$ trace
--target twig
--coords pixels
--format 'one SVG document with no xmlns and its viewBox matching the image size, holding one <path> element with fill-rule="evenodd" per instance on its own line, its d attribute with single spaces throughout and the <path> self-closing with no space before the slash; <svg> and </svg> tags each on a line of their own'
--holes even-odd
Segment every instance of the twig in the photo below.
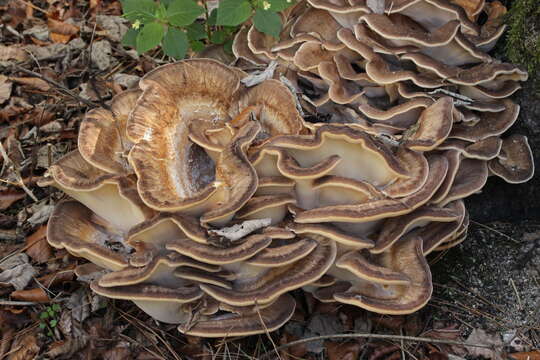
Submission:
<svg viewBox="0 0 540 360">
<path fill-rule="evenodd" d="M 519 293 L 515 284 L 515 283 L 511 277 L 509 280 L 514 291 L 516 296 L 519 308 L 520 311 L 521 309 L 522 311 L 523 307 Z"/>
<path fill-rule="evenodd" d="M 53 80 L 46 77 L 38 73 L 23 68 L 17 65 L 13 65 L 16 70 L 24 73 L 41 79 L 47 82 L 52 85 L 60 92 L 75 99 L 84 104 L 88 106 L 93 108 L 95 107 L 99 107 L 99 105 L 93 102 L 83 98 L 75 94 L 71 91 L 62 85 Z"/>
<path fill-rule="evenodd" d="M 262 355 L 260 359 L 268 358 L 273 352 L 279 352 L 279 351 L 296 345 L 314 341 L 322 340 L 346 338 L 367 338 L 382 339 L 400 341 L 400 340 L 407 341 L 413 341 L 429 343 L 433 343 L 457 345 L 492 349 L 498 347 L 502 347 L 502 345 L 490 345 L 469 343 L 453 340 L 439 339 L 426 337 L 405 336 L 397 335 L 375 334 L 367 333 L 355 333 L 351 334 L 339 334 L 320 336 L 313 337 L 297 340 L 280 346 L 273 350 Z"/>
<path fill-rule="evenodd" d="M 521 243 L 517 240 L 504 233 L 501 232 L 493 228 L 483 224 L 477 222 L 473 220 L 470 220 L 470 222 L 474 224 L 484 228 L 502 236 L 508 239 L 517 244 L 519 244 Z"/>
<path fill-rule="evenodd" d="M 30 306 L 39 304 L 37 302 L 23 301 L 16 301 L 4 300 L 0 300 L 0 305 L 3 306 Z"/>
</svg>

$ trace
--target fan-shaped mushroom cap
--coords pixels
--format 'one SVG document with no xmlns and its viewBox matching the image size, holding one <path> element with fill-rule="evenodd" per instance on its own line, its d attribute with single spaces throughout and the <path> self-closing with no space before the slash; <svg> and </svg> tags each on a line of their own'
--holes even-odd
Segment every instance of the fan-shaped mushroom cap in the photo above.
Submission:
<svg viewBox="0 0 540 360">
<path fill-rule="evenodd" d="M 205 263 L 218 265 L 234 263 L 248 259 L 267 247 L 272 241 L 270 237 L 263 235 L 250 235 L 243 242 L 237 245 L 226 248 L 219 248 L 212 246 L 203 244 L 187 239 L 177 239 L 166 244 L 166 249 L 175 251 L 181 254 Z"/>
<path fill-rule="evenodd" d="M 405 215 L 388 219 L 383 224 L 374 247 L 369 251 L 372 253 L 380 253 L 391 247 L 403 235 L 417 227 L 421 227 L 430 222 L 451 222 L 456 220 L 460 216 L 453 209 L 425 206 Z"/>
<path fill-rule="evenodd" d="M 197 286 L 184 286 L 172 288 L 157 285 L 143 284 L 105 288 L 100 286 L 96 281 L 90 284 L 92 290 L 98 294 L 107 297 L 115 299 L 131 300 L 145 312 L 154 318 L 162 322 L 174 324 L 187 322 L 192 314 L 188 313 L 183 310 L 183 305 L 201 298 L 203 294 Z"/>
<path fill-rule="evenodd" d="M 451 186 L 445 198 L 439 204 L 443 206 L 454 200 L 461 199 L 479 191 L 486 183 L 488 176 L 488 170 L 487 163 L 484 161 L 472 159 L 463 159 L 460 163 L 459 167 Z"/>
<path fill-rule="evenodd" d="M 452 210 L 458 215 L 455 220 L 451 222 L 441 223 L 432 222 L 419 231 L 418 234 L 423 240 L 423 250 L 425 257 L 440 245 L 448 241 L 459 231 L 463 223 L 466 211 L 463 201 L 459 200 L 450 203 L 445 207 Z"/>
<path fill-rule="evenodd" d="M 354 4 L 346 0 L 308 0 L 309 4 L 315 8 L 325 10 L 343 27 L 352 27 L 357 21 L 358 17 L 363 14 L 371 12 L 369 7 L 362 3 Z"/>
<path fill-rule="evenodd" d="M 89 111 L 86 115 L 80 126 L 78 140 L 78 148 L 83 158 L 94 166 L 106 172 L 118 175 L 124 175 L 132 172 L 128 163 L 126 156 L 132 145 L 126 136 L 126 125 L 129 113 L 135 106 L 137 99 L 143 93 L 139 90 L 127 90 L 114 97 L 111 106 L 111 111 L 100 108 Z"/>
<path fill-rule="evenodd" d="M 300 235 L 309 236 L 309 234 L 315 234 L 335 241 L 340 244 L 350 248 L 356 249 L 369 248 L 373 247 L 373 241 L 366 237 L 361 236 L 357 234 L 349 234 L 331 224 L 308 224 L 294 223 L 290 225 L 291 230 Z"/>
<path fill-rule="evenodd" d="M 221 337 L 246 336 L 261 333 L 267 331 L 271 332 L 277 329 L 287 322 L 293 315 L 296 305 L 294 299 L 289 295 L 281 295 L 275 302 L 268 306 L 255 309 L 252 313 L 239 315 L 230 313 L 226 314 L 207 317 L 187 326 L 183 325 L 179 326 L 178 330 L 186 335 L 208 337 Z"/>
<path fill-rule="evenodd" d="M 295 221 L 301 223 L 332 222 L 350 222 L 354 223 L 378 220 L 387 217 L 399 216 L 408 213 L 426 203 L 431 198 L 443 181 L 448 169 L 448 161 L 444 157 L 435 155 L 429 158 L 429 172 L 428 178 L 422 189 L 406 197 L 399 199 L 383 199 L 370 201 L 362 204 L 329 206 L 305 211 L 300 213 L 296 216 Z"/>
<path fill-rule="evenodd" d="M 76 149 L 66 155 L 49 168 L 47 175 L 48 179 L 40 185 L 52 185 L 64 191 L 69 195 L 82 203 L 102 218 L 106 219 L 121 230 L 126 231 L 131 227 L 151 216 L 153 212 L 144 205 L 136 192 L 133 180 L 129 177 L 118 177 L 112 174 L 106 173 L 85 161 Z"/>
<path fill-rule="evenodd" d="M 362 279 L 379 284 L 394 285 L 410 285 L 411 281 L 405 274 L 377 264 L 373 261 L 368 260 L 365 255 L 369 256 L 369 254 L 363 254 L 358 251 L 351 251 L 343 255 L 336 261 L 335 266 L 338 268 L 347 270 L 356 276 Z"/>
<path fill-rule="evenodd" d="M 389 14 L 397 13 L 405 15 L 426 27 L 427 29 L 432 31 L 449 22 L 449 21 L 458 20 L 464 32 L 476 35 L 479 31 L 478 26 L 468 19 L 467 15 L 463 8 L 450 2 L 443 0 L 396 0 L 386 6 L 385 12 Z"/>
<path fill-rule="evenodd" d="M 334 294 L 334 299 L 339 302 L 352 304 L 374 312 L 386 314 L 406 314 L 411 313 L 424 306 L 431 297 L 432 289 L 431 275 L 429 266 L 423 254 L 421 237 L 416 236 L 407 236 L 394 244 L 388 251 L 382 253 L 378 260 L 381 265 L 395 272 L 401 272 L 411 280 L 409 285 L 382 285 L 376 286 L 376 290 L 368 288 L 362 291 L 361 284 L 358 288 L 354 286 L 345 292 Z"/>
<path fill-rule="evenodd" d="M 203 160 L 205 154 L 188 140 L 188 124 L 195 120 L 203 127 L 213 127 L 230 119 L 228 112 L 231 102 L 240 85 L 238 73 L 215 61 L 200 59 L 196 59 L 163 66 L 147 74 L 139 83 L 143 92 L 131 114 L 127 126 L 128 138 L 135 143 L 128 157 L 138 177 L 138 189 L 142 198 L 150 207 L 166 210 L 178 210 L 203 201 L 209 197 L 216 189 L 211 183 L 214 170 L 212 162 Z M 196 167 L 191 163 L 196 156 L 203 157 Z"/>
<path fill-rule="evenodd" d="M 54 248 L 64 248 L 75 256 L 86 258 L 95 264 L 107 269 L 116 270 L 124 268 L 128 265 L 127 254 L 124 242 L 125 234 L 107 221 L 95 215 L 92 211 L 76 201 L 63 201 L 56 206 L 50 218 L 47 229 L 47 240 Z M 114 251 L 112 247 L 119 246 L 121 251 Z"/>
<path fill-rule="evenodd" d="M 489 161 L 488 164 L 489 170 L 494 174 L 500 177 L 509 183 L 520 183 L 528 181 L 533 176 L 535 167 L 531 149 L 525 136 L 517 135 L 512 135 L 503 140 L 501 152 L 497 158 Z"/>
<path fill-rule="evenodd" d="M 239 219 L 256 219 L 271 218 L 271 225 L 275 225 L 281 222 L 287 213 L 287 205 L 296 202 L 295 197 L 287 194 L 277 194 L 271 195 L 255 196 L 248 200 L 243 208 L 236 214 Z"/>
<path fill-rule="evenodd" d="M 293 242 L 287 241 L 276 242 L 275 246 L 271 245 L 255 255 L 247 261 L 247 264 L 264 267 L 275 267 L 284 266 L 295 262 L 306 256 L 314 250 L 317 246 L 317 241 L 307 238 L 303 238 Z"/>
<path fill-rule="evenodd" d="M 443 142 L 449 134 L 452 128 L 453 117 L 452 119 L 453 104 L 452 99 L 448 97 L 443 97 L 425 110 L 422 113 L 416 124 L 416 128 L 412 134 L 404 138 L 403 145 L 415 151 L 429 151 L 433 149 Z"/>
<path fill-rule="evenodd" d="M 449 137 L 460 139 L 467 141 L 474 142 L 490 137 L 500 135 L 510 128 L 517 119 L 519 112 L 519 106 L 508 99 L 504 99 L 503 102 L 505 107 L 504 111 L 493 114 L 489 113 L 480 113 L 480 121 L 472 126 L 463 123 L 455 124 L 452 128 Z"/>
<path fill-rule="evenodd" d="M 103 275 L 98 281 L 99 286 L 104 288 L 133 285 L 145 283 L 169 287 L 173 287 L 183 284 L 173 274 L 173 270 L 180 267 L 186 267 L 203 270 L 209 272 L 217 272 L 221 269 L 217 266 L 204 263 L 179 254 L 174 252 L 163 252 L 155 254 L 149 263 L 140 267 L 131 266 L 126 268 Z"/>
<path fill-rule="evenodd" d="M 493 136 L 473 143 L 457 139 L 448 139 L 437 148 L 440 150 L 457 150 L 465 157 L 474 159 L 485 160 L 490 160 L 495 158 L 499 155 L 502 145 L 502 139 L 496 136 Z"/>
<path fill-rule="evenodd" d="M 336 244 L 332 241 L 321 240 L 325 242 L 320 244 L 308 255 L 289 265 L 270 269 L 252 278 L 244 279 L 234 282 L 231 290 L 221 288 L 209 285 L 202 285 L 200 286 L 203 291 L 219 301 L 236 306 L 246 306 L 256 304 L 264 304 L 272 301 L 281 295 L 289 291 L 303 286 L 309 284 L 323 276 L 334 261 L 336 254 Z"/>
</svg>

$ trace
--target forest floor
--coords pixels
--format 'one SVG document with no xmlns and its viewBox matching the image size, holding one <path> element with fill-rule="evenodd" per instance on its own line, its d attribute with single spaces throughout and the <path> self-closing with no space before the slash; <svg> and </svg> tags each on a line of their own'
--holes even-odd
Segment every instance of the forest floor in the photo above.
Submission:
<svg viewBox="0 0 540 360">
<path fill-rule="evenodd" d="M 512 185 L 491 178 L 483 193 L 469 198 L 467 204 L 472 219 L 467 240 L 455 248 L 430 256 L 434 283 L 434 295 L 427 307 L 410 316 L 382 316 L 351 307 L 320 303 L 302 292 L 295 293 L 299 306 L 291 322 L 277 332 L 247 338 L 208 340 L 180 335 L 175 326 L 156 323 L 131 303 L 106 299 L 93 294 L 86 283 L 76 279 L 73 268 L 82 261 L 50 247 L 45 240 L 46 223 L 54 205 L 63 196 L 59 192 L 37 186 L 37 180 L 54 161 L 76 147 L 78 125 L 88 109 L 106 102 L 113 95 L 135 84 L 142 75 L 166 61 L 155 53 L 139 55 L 120 46 L 121 35 L 127 28 L 118 1 L 0 1 L 0 238 L 0 360 L 61 359 L 256 359 L 275 348 L 298 339 L 347 333 L 391 335 L 389 339 L 329 339 L 300 343 L 268 356 L 272 359 L 398 359 L 405 356 L 414 359 L 458 359 L 482 356 L 487 358 L 540 359 L 540 193 L 540 177 L 536 176 L 526 184 Z M 511 131 L 527 135 L 533 149 L 536 166 L 540 165 L 540 79 L 532 79 L 513 97 L 521 106 L 520 119 Z M 403 340 L 400 336 L 431 337 L 456 343 L 444 344 Z M 497 57 L 504 59 L 504 44 L 497 47 Z M 480 344 L 494 347 L 474 347 L 466 344 Z"/>
</svg>

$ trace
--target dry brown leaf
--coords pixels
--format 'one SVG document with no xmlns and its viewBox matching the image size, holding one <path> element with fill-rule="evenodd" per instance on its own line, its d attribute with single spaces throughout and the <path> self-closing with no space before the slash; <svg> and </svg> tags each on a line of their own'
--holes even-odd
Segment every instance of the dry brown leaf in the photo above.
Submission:
<svg viewBox="0 0 540 360">
<path fill-rule="evenodd" d="M 40 349 L 37 343 L 37 340 L 34 333 L 28 332 L 21 337 L 16 338 L 12 345 L 10 350 L 10 354 L 7 359 L 10 360 L 27 360 L 34 359 L 38 353 Z"/>
<path fill-rule="evenodd" d="M 45 81 L 41 79 L 34 77 L 10 77 L 9 79 L 14 82 L 42 91 L 46 91 L 50 90 L 51 86 Z"/>
<path fill-rule="evenodd" d="M 540 350 L 536 350 L 536 351 L 523 352 L 519 352 L 510 354 L 508 354 L 510 358 L 517 360 L 540 360 Z"/>
<path fill-rule="evenodd" d="M 128 348 L 124 347 L 117 346 L 117 347 L 107 350 L 104 354 L 103 352 L 102 359 L 105 360 L 121 360 L 128 359 L 132 358 L 131 352 Z"/>
<path fill-rule="evenodd" d="M 49 302 L 49 298 L 46 292 L 41 288 L 33 288 L 35 289 L 21 290 L 15 291 L 11 293 L 11 298 L 22 301 L 39 302 Z"/>
<path fill-rule="evenodd" d="M 50 259 L 52 255 L 52 250 L 46 239 L 47 227 L 46 225 L 43 225 L 31 235 L 26 238 L 26 252 L 35 262 L 39 263 L 43 263 Z"/>
<path fill-rule="evenodd" d="M 355 360 L 358 358 L 360 351 L 362 347 L 357 342 L 340 343 L 328 341 L 325 343 L 327 351 L 328 359 L 331 360 Z"/>
<path fill-rule="evenodd" d="M 285 360 L 289 360 L 301 358 L 305 356 L 307 352 L 307 348 L 305 342 L 300 344 L 294 345 L 283 350 L 280 353 L 281 358 Z M 279 341 L 279 345 L 284 345 L 291 342 L 298 340 L 299 338 L 286 332 L 284 332 Z"/>
<path fill-rule="evenodd" d="M 0 269 L 4 270 L 0 274 L 0 284 L 10 284 L 17 290 L 23 290 L 27 285 L 38 272 L 28 263 L 28 255 L 21 253 L 10 257 L 1 263 L 0 264 Z"/>
<path fill-rule="evenodd" d="M 24 192 L 15 190 L 6 190 L 4 191 L 0 191 L 0 210 L 4 210 L 8 208 L 14 203 L 19 200 L 25 197 L 26 195 Z"/>
<path fill-rule="evenodd" d="M 23 62 L 21 61 L 26 61 L 29 57 L 28 53 L 25 52 L 22 48 L 12 45 L 13 46 L 8 46 L 0 45 L 0 61 L 4 61 L 13 60 Z"/>
<path fill-rule="evenodd" d="M 47 22 L 49 29 L 50 33 L 50 37 L 53 42 L 62 43 L 67 43 L 79 32 L 79 28 L 77 26 L 64 22 L 50 18 L 49 18 Z"/>
<path fill-rule="evenodd" d="M 10 98 L 11 94 L 12 86 L 12 82 L 8 81 L 9 80 L 6 76 L 2 75 L 0 75 L 0 104 L 4 103 L 4 102 Z"/>
<path fill-rule="evenodd" d="M 78 351 L 85 347 L 88 342 L 88 338 L 84 336 L 82 337 L 73 338 L 63 341 L 58 341 L 53 343 L 49 346 L 49 350 L 45 354 L 46 356 L 53 359 L 62 355 L 64 355 L 64 358 L 69 358 Z"/>
<path fill-rule="evenodd" d="M 74 272 L 73 269 L 64 269 L 59 271 L 43 276 L 37 279 L 43 286 L 47 288 L 56 285 L 69 281 L 73 280 L 74 276 Z"/>
<path fill-rule="evenodd" d="M 470 355 L 483 357 L 487 359 L 498 360 L 503 358 L 501 351 L 503 343 L 499 335 L 490 334 L 481 329 L 474 329 L 469 336 L 466 341 L 466 343 L 477 344 L 492 345 L 494 349 L 474 347 L 472 346 L 466 346 L 467 350 Z M 498 350 L 494 347 L 498 346 Z"/>
</svg>

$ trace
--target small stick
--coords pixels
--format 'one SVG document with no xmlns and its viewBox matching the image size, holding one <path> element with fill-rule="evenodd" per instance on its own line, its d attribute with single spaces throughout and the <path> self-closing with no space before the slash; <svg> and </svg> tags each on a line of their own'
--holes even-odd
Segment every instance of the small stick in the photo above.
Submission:
<svg viewBox="0 0 540 360">
<path fill-rule="evenodd" d="M 519 244 L 521 243 L 517 240 L 508 235 L 497 230 L 481 223 L 475 222 L 477 221 L 470 220 L 470 222 L 474 224 L 484 228 L 502 236 L 508 239 L 517 244 Z"/>
<path fill-rule="evenodd" d="M 16 301 L 4 300 L 0 300 L 0 305 L 3 306 L 30 306 L 39 304 L 37 302 L 23 301 Z"/>
<path fill-rule="evenodd" d="M 94 108 L 100 106 L 93 102 L 83 98 L 75 94 L 71 91 L 62 85 L 53 80 L 46 77 L 40 74 L 23 68 L 17 65 L 14 65 L 15 69 L 24 73 L 41 79 L 47 82 L 52 85 L 60 92 L 71 97 L 88 106 Z"/>
<path fill-rule="evenodd" d="M 338 334 L 312 337 L 298 340 L 282 345 L 273 350 L 262 355 L 259 359 L 267 359 L 274 352 L 279 352 L 279 351 L 296 345 L 314 341 L 330 339 L 353 338 L 366 338 L 383 339 L 401 341 L 399 340 L 408 341 L 413 341 L 429 343 L 434 343 L 456 345 L 484 348 L 492 349 L 496 347 L 502 347 L 502 345 L 492 345 L 469 343 L 453 340 L 440 339 L 425 337 L 404 336 L 398 335 L 375 334 L 367 333 L 354 333 L 352 334 Z"/>
</svg>

